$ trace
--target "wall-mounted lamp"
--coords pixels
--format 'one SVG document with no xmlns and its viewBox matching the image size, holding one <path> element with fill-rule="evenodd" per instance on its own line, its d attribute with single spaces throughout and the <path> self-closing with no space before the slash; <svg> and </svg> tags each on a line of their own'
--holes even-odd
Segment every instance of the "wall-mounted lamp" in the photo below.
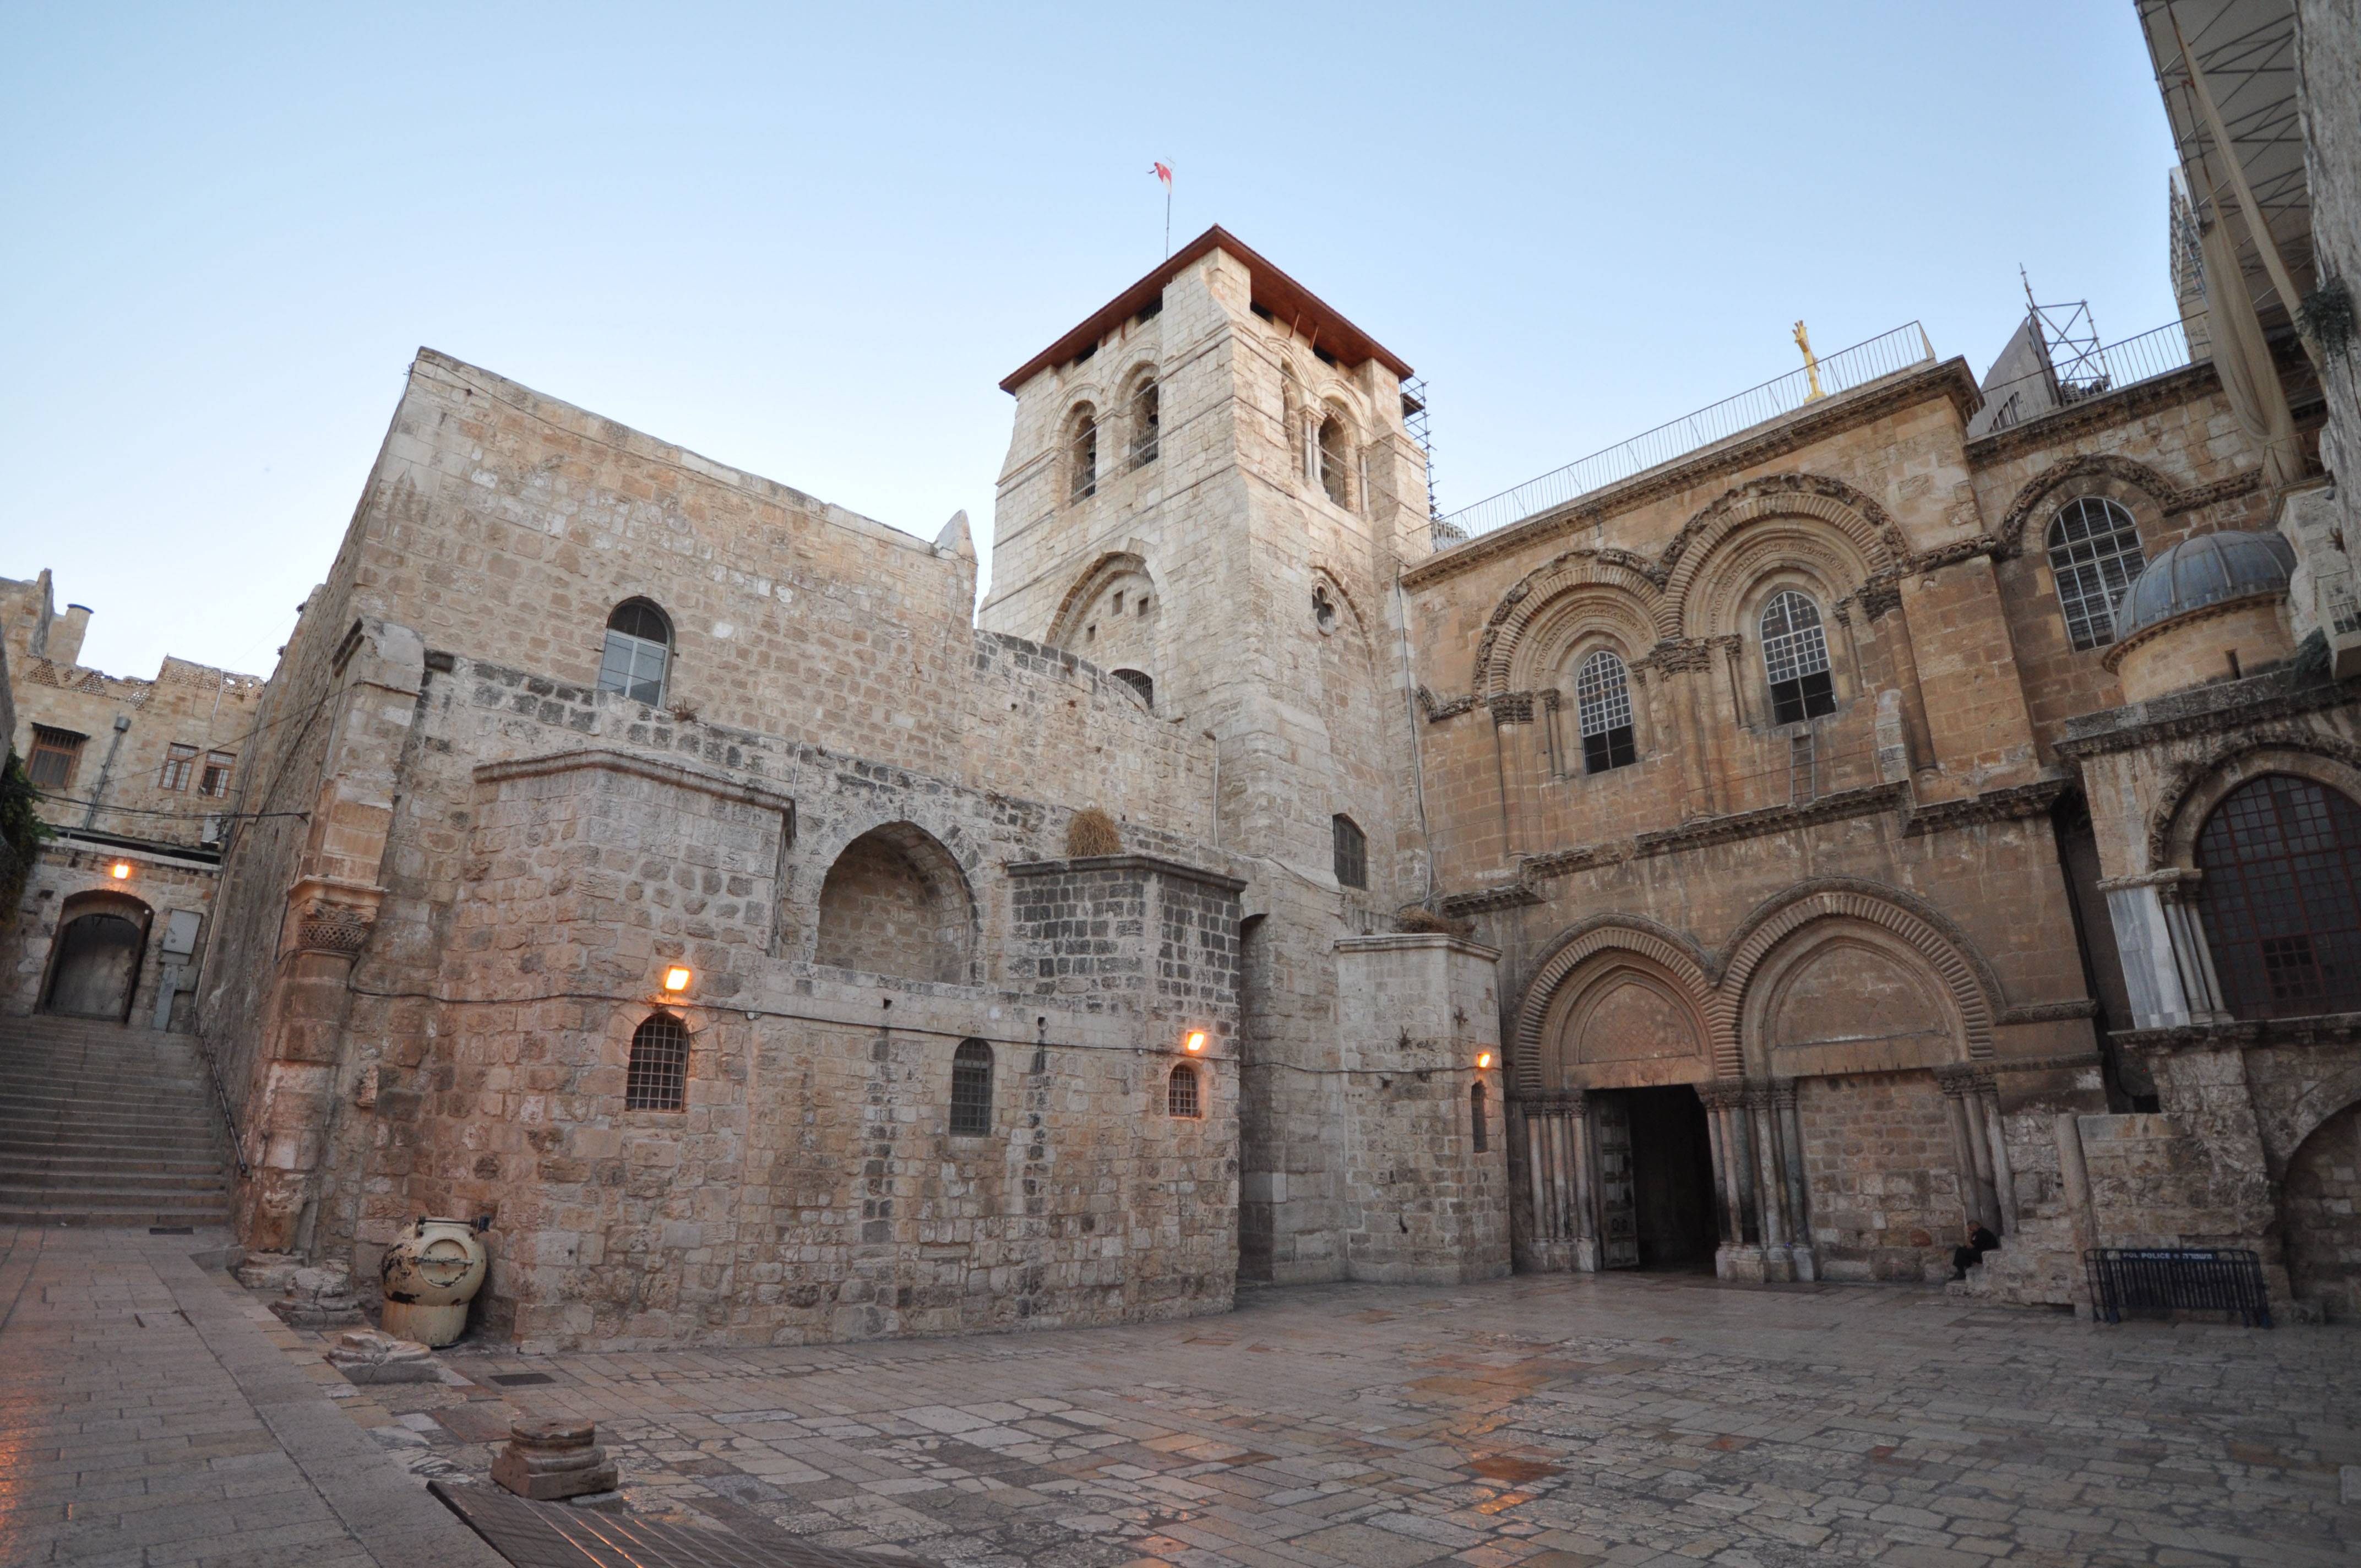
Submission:
<svg viewBox="0 0 2361 1568">
<path fill-rule="evenodd" d="M 1189 1054 L 1201 1054 L 1207 1045 L 1208 1036 L 1204 1031 L 1191 1031 L 1185 1036 L 1184 1049 Z"/>
<path fill-rule="evenodd" d="M 675 994 L 685 992 L 692 982 L 693 975 L 691 969 L 680 966 L 675 966 L 665 969 L 662 983 L 664 991 Z"/>
<path fill-rule="evenodd" d="M 126 880 L 131 876 L 132 867 L 127 861 L 115 861 L 111 868 L 111 874 L 114 879 L 119 881 Z"/>
<path fill-rule="evenodd" d="M 1488 1051 L 1479 1053 L 1476 1065 L 1478 1069 L 1488 1069 L 1492 1066 L 1493 1058 L 1493 1054 Z"/>
</svg>

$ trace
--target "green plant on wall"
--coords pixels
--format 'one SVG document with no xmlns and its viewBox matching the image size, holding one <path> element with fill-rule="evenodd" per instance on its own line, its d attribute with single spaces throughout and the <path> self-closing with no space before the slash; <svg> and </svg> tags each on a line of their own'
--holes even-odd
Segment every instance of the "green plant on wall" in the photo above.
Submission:
<svg viewBox="0 0 2361 1568">
<path fill-rule="evenodd" d="M 5 844 L 5 863 L 0 863 L 0 928 L 15 920 L 27 880 L 40 842 L 53 833 L 34 809 L 45 796 L 31 782 L 19 757 L 11 750 L 0 775 L 0 844 Z"/>
</svg>

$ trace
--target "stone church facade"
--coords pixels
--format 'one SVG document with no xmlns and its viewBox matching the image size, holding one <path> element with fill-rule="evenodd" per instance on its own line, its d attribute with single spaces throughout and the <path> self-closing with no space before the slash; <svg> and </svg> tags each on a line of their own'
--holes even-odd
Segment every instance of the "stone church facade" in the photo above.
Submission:
<svg viewBox="0 0 2361 1568">
<path fill-rule="evenodd" d="M 2210 356 L 2136 378 L 2014 380 L 1926 355 L 1472 539 L 1432 515 L 1409 365 L 1266 258 L 1212 229 L 1018 368 L 985 599 L 963 513 L 929 543 L 422 349 L 348 530 L 267 685 L 226 686 L 241 707 L 233 831 L 203 848 L 204 946 L 185 1008 L 230 1110 L 247 1245 L 373 1264 L 416 1215 L 488 1216 L 495 1262 L 478 1327 L 527 1346 L 767 1343 L 1179 1316 L 1227 1309 L 1240 1282 L 1474 1281 L 1518 1271 L 1695 1266 L 1736 1281 L 1940 1278 L 1969 1224 L 2004 1238 L 1969 1288 L 2023 1304 L 2083 1301 L 2082 1249 L 2125 1244 L 2253 1246 L 2279 1299 L 2361 1313 L 2361 615 L 2349 616 L 2351 502 L 2328 477 L 2351 441 L 2351 368 L 2250 278 L 2254 240 L 2212 273 Z M 32 650 L 25 589 L 6 628 L 19 731 L 101 732 L 60 707 L 85 674 Z M 37 916 L 6 934 L 16 1010 L 46 1006 L 71 921 Z M 2325 193 L 2301 262 L 2314 295 L 2351 263 L 2349 220 Z M 28 886 L 64 892 L 68 852 L 53 842 Z"/>
</svg>

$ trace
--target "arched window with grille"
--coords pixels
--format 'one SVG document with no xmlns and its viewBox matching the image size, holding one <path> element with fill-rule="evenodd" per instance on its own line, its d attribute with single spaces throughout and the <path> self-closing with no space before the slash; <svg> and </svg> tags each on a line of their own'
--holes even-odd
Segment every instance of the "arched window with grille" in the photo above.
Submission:
<svg viewBox="0 0 2361 1568">
<path fill-rule="evenodd" d="M 1763 610 L 1760 623 L 1764 665 L 1770 685 L 1774 724 L 1796 722 L 1835 711 L 1828 644 L 1820 615 L 1813 601 L 1803 593 L 1789 588 L 1774 595 Z"/>
<path fill-rule="evenodd" d="M 609 618 L 598 684 L 599 690 L 615 692 L 648 706 L 662 706 L 668 667 L 672 631 L 668 617 L 651 600 L 634 597 L 616 606 Z"/>
<path fill-rule="evenodd" d="M 1199 1076 L 1194 1065 L 1183 1063 L 1173 1067 L 1168 1080 L 1168 1115 L 1172 1118 L 1190 1119 L 1201 1118 L 1203 1113 Z"/>
<path fill-rule="evenodd" d="M 2079 652 L 2107 646 L 2115 640 L 2114 611 L 2116 602 L 2146 565 L 2135 519 L 2124 506 L 2102 497 L 2084 497 L 2070 503 L 2055 516 L 2048 532 L 2048 551 L 2060 608 L 2072 647 Z"/>
<path fill-rule="evenodd" d="M 1342 886 L 1365 889 L 1367 885 L 1367 840 L 1363 830 L 1348 817 L 1340 814 L 1332 817 L 1334 864 L 1334 876 Z"/>
<path fill-rule="evenodd" d="M 1129 426 L 1129 467 L 1136 470 L 1157 460 L 1160 448 L 1160 396 L 1158 383 L 1151 378 L 1144 379 L 1130 398 L 1127 416 Z"/>
<path fill-rule="evenodd" d="M 1070 498 L 1076 501 L 1094 495 L 1098 473 L 1098 432 L 1094 411 L 1086 404 L 1074 411 L 1068 445 L 1071 475 Z"/>
<path fill-rule="evenodd" d="M 1488 1138 L 1487 1093 L 1485 1086 L 1479 1081 L 1471 1086 L 1469 1099 L 1473 1153 L 1488 1153 Z"/>
<path fill-rule="evenodd" d="M 992 1131 L 992 1102 L 993 1053 L 987 1042 L 972 1037 L 961 1042 L 952 1056 L 949 1130 L 952 1135 L 987 1136 Z"/>
<path fill-rule="evenodd" d="M 1349 506 L 1351 447 L 1345 422 L 1337 414 L 1330 413 L 1323 418 L 1317 433 L 1317 458 L 1319 480 L 1327 498 L 1337 506 Z"/>
<path fill-rule="evenodd" d="M 2199 910 L 2228 1008 L 2240 1018 L 2272 1018 L 2361 1011 L 2361 808 L 2345 795 L 2302 776 L 2273 773 L 2240 785 L 2219 804 L 2198 835 L 2195 861 L 2202 872 Z"/>
<path fill-rule="evenodd" d="M 1578 668 L 1576 685 L 1578 727 L 1583 751 L 1584 772 L 1594 774 L 1631 764 L 1637 760 L 1626 665 L 1615 652 L 1602 649 L 1588 654 Z"/>
<path fill-rule="evenodd" d="M 626 1079 L 626 1109 L 673 1112 L 683 1111 L 689 1052 L 689 1034 L 683 1021 L 671 1012 L 658 1011 L 649 1015 L 636 1029 L 631 1039 Z"/>
</svg>

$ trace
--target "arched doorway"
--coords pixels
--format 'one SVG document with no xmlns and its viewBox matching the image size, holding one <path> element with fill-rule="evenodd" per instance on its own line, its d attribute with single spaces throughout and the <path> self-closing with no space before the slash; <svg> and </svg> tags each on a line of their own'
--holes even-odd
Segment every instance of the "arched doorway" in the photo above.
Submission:
<svg viewBox="0 0 2361 1568">
<path fill-rule="evenodd" d="M 2283 1187 L 2282 1234 L 2292 1290 L 2298 1298 L 2317 1301 L 2332 1320 L 2361 1320 L 2361 1103 L 2355 1103 L 2327 1119 L 2302 1142 L 2289 1165 Z"/>
<path fill-rule="evenodd" d="M 2252 779 L 2222 799 L 2197 836 L 2194 860 L 2204 874 L 2199 903 L 2205 932 L 2230 1011 L 2244 1019 L 2312 1015 L 2361 1009 L 2361 808 L 2341 793 L 2296 774 L 2274 773 Z"/>
<path fill-rule="evenodd" d="M 44 1011 L 67 1015 L 120 1020 L 129 1014 L 153 912 L 144 903 L 126 895 L 100 892 L 68 899 L 61 910 L 43 1003 Z"/>
</svg>

